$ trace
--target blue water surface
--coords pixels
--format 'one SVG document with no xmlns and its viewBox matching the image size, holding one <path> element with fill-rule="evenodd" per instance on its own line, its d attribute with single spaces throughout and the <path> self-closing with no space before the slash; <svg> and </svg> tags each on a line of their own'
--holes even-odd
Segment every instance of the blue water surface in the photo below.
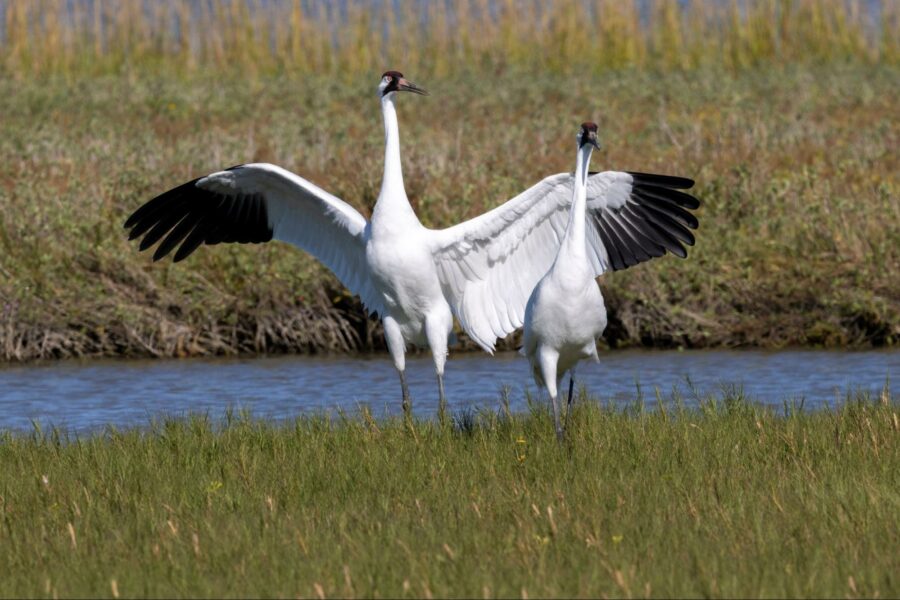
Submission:
<svg viewBox="0 0 900 600">
<path fill-rule="evenodd" d="M 285 356 L 243 359 L 131 360 L 72 361 L 0 366 L 0 429 L 31 430 L 35 421 L 45 428 L 54 425 L 77 431 L 94 431 L 110 424 L 119 427 L 146 426 L 152 418 L 200 412 L 219 418 L 229 408 L 248 409 L 257 417 L 283 419 L 307 413 L 343 409 L 353 412 L 365 403 L 377 415 L 394 414 L 400 411 L 400 390 L 397 376 L 388 357 L 321 357 Z M 654 403 L 657 389 L 665 400 L 677 391 L 690 406 L 702 395 L 738 387 L 754 401 L 781 407 L 788 400 L 813 410 L 841 403 L 849 392 L 865 391 L 878 395 L 889 378 L 896 382 L 900 373 L 900 351 L 851 352 L 793 350 L 783 351 L 601 351 L 601 363 L 581 363 L 575 380 L 602 401 L 625 405 L 635 402 L 638 384 L 649 406 Z M 499 408 L 502 388 L 507 387 L 512 410 L 527 409 L 526 390 L 538 394 L 525 359 L 511 352 L 494 356 L 476 353 L 451 355 L 444 380 L 451 411 Z M 416 414 L 423 417 L 434 416 L 438 402 L 431 360 L 424 353 L 407 359 L 408 375 Z"/>
</svg>

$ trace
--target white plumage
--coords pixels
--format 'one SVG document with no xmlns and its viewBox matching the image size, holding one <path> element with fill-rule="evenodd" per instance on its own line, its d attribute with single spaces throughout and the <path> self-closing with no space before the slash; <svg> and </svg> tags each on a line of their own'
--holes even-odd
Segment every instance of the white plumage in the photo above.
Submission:
<svg viewBox="0 0 900 600">
<path fill-rule="evenodd" d="M 382 316 L 388 349 L 400 376 L 405 408 L 410 406 L 404 372 L 406 344 L 427 345 L 433 354 L 441 402 L 444 406 L 443 374 L 454 313 L 465 331 L 485 350 L 492 353 L 496 340 L 522 326 L 529 294 L 552 263 L 564 231 L 573 182 L 571 174 L 552 175 L 506 203 L 474 219 L 443 230 L 429 230 L 420 223 L 410 205 L 403 183 L 395 97 L 398 90 L 426 94 L 396 71 L 385 72 L 379 86 L 385 129 L 385 162 L 382 186 L 370 221 L 353 207 L 295 174 L 274 165 L 262 163 L 242 165 L 185 183 L 144 204 L 125 221 L 132 240 L 142 236 L 141 251 L 162 240 L 153 257 L 158 261 L 177 247 L 175 262 L 184 259 L 201 245 L 227 242 L 258 243 L 278 239 L 304 249 L 328 266 L 349 290 L 359 296 L 369 311 Z M 688 227 L 696 227 L 696 219 L 683 208 L 696 208 L 696 199 L 671 188 L 691 187 L 690 180 L 653 175 L 613 172 L 590 175 L 587 182 L 586 253 L 594 276 L 608 269 L 624 268 L 669 251 L 684 257 L 684 244 L 694 243 Z"/>
<path fill-rule="evenodd" d="M 573 176 L 567 172 L 546 178 L 502 205 L 480 216 L 450 228 L 433 232 L 433 250 L 446 297 L 455 308 L 462 327 L 484 350 L 492 352 L 496 341 L 522 326 L 527 300 L 536 283 L 545 273 L 554 259 L 565 230 L 573 186 Z M 594 173 L 588 182 L 589 208 L 593 213 L 611 212 L 624 206 L 632 190 L 633 175 L 623 172 Z M 590 222 L 587 227 L 589 234 L 588 258 L 595 276 L 613 268 L 602 240 L 599 223 Z"/>
<path fill-rule="evenodd" d="M 236 194 L 261 196 L 266 199 L 269 227 L 273 233 L 273 239 L 288 242 L 312 254 L 330 269 L 346 287 L 357 293 L 370 313 L 383 313 L 381 298 L 371 281 L 365 259 L 366 231 L 368 222 L 358 211 L 345 202 L 287 170 L 272 164 L 258 163 L 244 165 L 203 177 L 196 182 L 196 187 L 227 196 Z"/>
</svg>

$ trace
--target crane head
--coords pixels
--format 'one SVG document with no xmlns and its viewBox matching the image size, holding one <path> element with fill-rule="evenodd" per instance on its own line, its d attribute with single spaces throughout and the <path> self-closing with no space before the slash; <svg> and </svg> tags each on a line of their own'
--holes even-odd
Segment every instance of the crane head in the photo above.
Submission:
<svg viewBox="0 0 900 600">
<path fill-rule="evenodd" d="M 401 72 L 395 71 L 386 71 L 382 76 L 381 80 L 378 87 L 380 95 L 383 97 L 393 92 L 404 91 L 410 92 L 422 95 L 429 95 L 427 91 L 411 82 L 405 79 Z"/>
<path fill-rule="evenodd" d="M 600 147 L 597 136 L 598 127 L 596 123 L 590 122 L 583 122 L 578 136 L 578 145 L 580 149 L 586 144 L 590 144 L 594 147 L 599 150 Z"/>
</svg>

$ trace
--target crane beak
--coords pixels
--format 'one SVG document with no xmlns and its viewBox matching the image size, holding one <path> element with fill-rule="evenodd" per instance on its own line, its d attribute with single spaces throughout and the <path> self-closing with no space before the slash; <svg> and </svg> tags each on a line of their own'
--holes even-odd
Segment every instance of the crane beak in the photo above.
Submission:
<svg viewBox="0 0 900 600">
<path fill-rule="evenodd" d="M 397 83 L 397 91 L 406 91 L 414 93 L 421 95 L 428 96 L 429 94 L 426 90 L 405 79 L 406 78 L 401 78 Z"/>
</svg>

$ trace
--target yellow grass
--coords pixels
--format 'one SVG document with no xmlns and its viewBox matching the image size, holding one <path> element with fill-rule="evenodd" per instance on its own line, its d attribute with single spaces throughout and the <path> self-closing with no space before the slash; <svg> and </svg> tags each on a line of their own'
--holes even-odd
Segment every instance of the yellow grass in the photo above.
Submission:
<svg viewBox="0 0 900 600">
<path fill-rule="evenodd" d="M 297 0 L 212 2 L 185 0 L 117 0 L 113 2 L 78 0 L 10 0 L 5 3 L 5 35 L 0 46 L 0 73 L 17 77 L 48 74 L 124 73 L 151 68 L 188 74 L 211 69 L 247 73 L 333 73 L 349 79 L 393 66 L 438 77 L 462 72 L 518 68 L 559 72 L 621 68 L 684 69 L 712 65 L 735 70 L 768 62 L 860 59 L 871 62 L 896 62 L 900 53 L 898 3 L 884 0 L 871 15 L 863 2 L 835 0 L 692 1 L 682 8 L 675 1 L 651 0 L 642 16 L 638 0 L 559 0 L 552 2 L 509 0 L 465 0 L 457 2 L 363 2 L 350 0 L 342 14 L 333 2 Z"/>
</svg>

